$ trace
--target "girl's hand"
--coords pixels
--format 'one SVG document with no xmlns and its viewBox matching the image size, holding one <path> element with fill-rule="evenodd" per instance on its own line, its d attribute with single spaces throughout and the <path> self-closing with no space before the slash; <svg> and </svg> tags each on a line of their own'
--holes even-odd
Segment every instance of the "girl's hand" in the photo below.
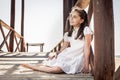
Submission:
<svg viewBox="0 0 120 80">
<path fill-rule="evenodd" d="M 54 58 L 54 57 L 57 58 L 57 54 L 55 53 L 50 53 L 48 59 L 50 59 L 50 60 Z"/>
<path fill-rule="evenodd" d="M 86 73 L 84 74 L 89 73 L 89 65 L 85 65 L 82 71 L 82 73 Z"/>
</svg>

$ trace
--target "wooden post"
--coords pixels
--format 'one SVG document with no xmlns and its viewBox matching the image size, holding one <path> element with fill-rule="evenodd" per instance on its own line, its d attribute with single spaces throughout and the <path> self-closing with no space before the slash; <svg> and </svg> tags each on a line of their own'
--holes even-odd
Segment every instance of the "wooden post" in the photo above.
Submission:
<svg viewBox="0 0 120 80">
<path fill-rule="evenodd" d="M 95 34 L 94 32 L 95 36 L 95 67 L 94 65 L 95 69 L 95 75 L 94 80 L 113 80 L 113 77 L 115 68 L 114 53 L 114 28 L 113 13 L 113 5 L 112 0 L 93 0 L 94 16 L 94 28 Z"/>
<path fill-rule="evenodd" d="M 68 21 L 67 18 L 68 17 L 72 7 L 74 6 L 77 1 L 78 0 L 63 0 L 63 15 L 64 13 L 63 20 L 63 27 L 64 25 L 63 33 L 65 33 L 68 29 L 69 31 L 69 26 L 66 26 L 66 22 Z"/>
<path fill-rule="evenodd" d="M 25 37 L 24 36 L 24 0 L 22 0 L 22 4 L 21 13 L 22 13 L 21 18 L 21 36 Z M 21 46 L 21 51 L 25 51 L 24 39 L 22 39 Z"/>
<path fill-rule="evenodd" d="M 15 18 L 15 0 L 11 0 L 11 16 L 10 25 L 14 30 Z M 10 36 L 10 40 L 9 44 L 10 48 L 10 52 L 13 52 L 14 46 L 14 32 L 12 32 Z"/>
<path fill-rule="evenodd" d="M 93 11 L 93 0 L 90 0 L 88 12 L 88 24 L 90 25 L 91 20 Z"/>
</svg>

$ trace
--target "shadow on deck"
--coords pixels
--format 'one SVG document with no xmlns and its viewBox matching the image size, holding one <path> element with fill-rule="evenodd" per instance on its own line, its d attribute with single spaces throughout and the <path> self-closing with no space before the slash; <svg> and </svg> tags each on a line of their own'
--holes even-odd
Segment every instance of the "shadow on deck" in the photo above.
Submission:
<svg viewBox="0 0 120 80">
<path fill-rule="evenodd" d="M 72 75 L 74 74 L 53 74 L 41 72 L 33 71 L 32 70 L 21 67 L 20 64 L 25 63 L 31 63 L 33 64 L 40 63 L 44 60 L 46 59 L 48 54 L 46 53 L 29 53 L 23 52 L 25 53 L 0 53 L 0 80 L 93 80 L 93 76 L 90 75 L 92 74 L 84 74 L 80 73 L 76 74 Z"/>
</svg>

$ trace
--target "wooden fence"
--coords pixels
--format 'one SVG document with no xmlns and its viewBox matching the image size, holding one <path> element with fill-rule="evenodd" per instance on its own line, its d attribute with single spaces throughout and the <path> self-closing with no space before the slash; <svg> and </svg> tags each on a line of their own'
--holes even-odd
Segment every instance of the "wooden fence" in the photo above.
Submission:
<svg viewBox="0 0 120 80">
<path fill-rule="evenodd" d="M 0 38 L 1 38 L 0 43 L 0 50 L 3 51 L 6 49 L 8 49 L 5 51 L 10 52 L 10 48 L 9 41 L 10 35 L 13 31 L 14 35 L 14 43 L 13 41 L 14 45 L 14 52 L 15 52 L 19 51 L 17 52 L 25 51 L 25 45 L 24 43 L 22 45 L 22 40 L 24 42 L 24 38 L 19 34 L 12 28 L 4 22 L 1 20 L 0 21 L 0 35 L 2 35 Z M 24 47 L 20 47 L 23 45 L 24 45 Z M 3 48 L 6 47 L 5 49 Z M 24 48 L 24 49 L 20 49 L 23 48 Z"/>
</svg>

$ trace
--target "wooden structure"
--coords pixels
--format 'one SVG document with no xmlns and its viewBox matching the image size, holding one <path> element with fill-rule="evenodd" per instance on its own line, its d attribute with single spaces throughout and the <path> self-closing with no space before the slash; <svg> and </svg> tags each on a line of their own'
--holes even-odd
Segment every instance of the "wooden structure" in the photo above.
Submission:
<svg viewBox="0 0 120 80">
<path fill-rule="evenodd" d="M 77 1 L 78 0 L 63 0 L 63 24 L 64 28 L 63 29 L 63 33 L 67 31 L 67 30 L 70 28 L 66 26 L 70 25 L 68 23 L 68 17 L 72 7 L 74 6 Z"/>
<path fill-rule="evenodd" d="M 24 0 L 22 0 L 22 7 L 21 14 L 22 12 L 21 19 L 21 36 L 25 37 L 24 36 Z M 24 45 L 21 45 L 21 51 L 25 51 L 25 49 Z M 24 44 L 24 41 L 22 40 L 21 44 Z"/>
<path fill-rule="evenodd" d="M 53 74 L 41 72 L 35 71 L 30 70 L 20 66 L 20 64 L 25 63 L 29 63 L 34 64 L 38 63 L 38 64 L 40 63 L 47 58 L 48 53 L 42 52 L 35 53 L 21 52 L 17 52 L 13 53 L 1 53 L 0 56 L 0 80 L 93 80 L 93 76 L 90 75 L 92 74 L 83 74 L 81 73 L 73 75 L 74 74 L 64 74 L 66 73 L 58 74 Z"/>
<path fill-rule="evenodd" d="M 113 8 L 112 4 L 113 6 L 112 0 L 98 0 L 94 1 L 94 0 L 78 0 L 78 3 L 77 1 L 76 6 L 78 6 L 84 9 L 87 5 L 88 4 L 89 4 L 89 8 L 88 13 L 89 25 L 90 23 L 90 22 L 93 11 L 94 10 L 94 24 L 95 28 L 94 26 L 95 34 L 95 58 L 94 63 L 95 61 L 94 69 L 95 69 L 94 71 L 95 75 L 94 79 L 97 80 L 113 80 L 114 78 L 115 65 L 114 56 L 114 29 L 113 12 Z M 53 50 L 50 51 L 56 51 L 56 49 L 60 50 L 58 49 L 62 46 L 60 46 L 60 42 Z M 69 29 L 69 27 L 65 28 L 63 29 Z M 86 5 L 85 2 L 85 1 L 86 1 Z M 83 7 L 82 5 L 83 2 Z M 93 8 L 94 6 L 94 9 Z M 67 21 L 66 22 L 67 24 Z M 62 42 L 61 43 L 62 45 Z"/>
<path fill-rule="evenodd" d="M 114 76 L 115 67 L 114 54 L 114 28 L 113 9 L 113 5 L 112 0 L 95 0 L 93 1 L 94 5 L 93 3 L 94 9 L 94 23 L 95 39 L 95 80 L 113 80 Z"/>
<path fill-rule="evenodd" d="M 26 52 L 15 52 L 13 53 L 9 52 L 7 53 L 0 53 L 0 80 L 94 80 L 94 77 L 90 75 L 92 74 L 83 74 L 81 73 L 73 75 L 74 74 L 63 74 L 65 73 L 61 74 L 52 74 L 41 72 L 32 71 L 28 69 L 26 69 L 20 66 L 20 64 L 25 63 L 30 63 L 32 64 L 41 63 L 41 61 L 45 60 L 47 57 L 48 53 L 42 52 L 32 53 L 28 52 L 30 53 Z M 116 60 L 115 58 L 116 64 L 120 65 L 120 58 L 116 58 Z M 120 77 L 116 72 L 116 79 L 114 80 L 119 80 L 120 78 L 118 77 Z M 119 72 L 120 68 L 119 69 L 117 72 Z"/>
<path fill-rule="evenodd" d="M 5 23 L 1 20 L 0 21 L 0 31 L 2 34 L 2 36 L 0 36 L 4 39 L 3 40 L 0 45 L 0 50 L 2 50 L 3 46 L 6 46 L 7 51 L 10 52 L 11 52 L 10 49 L 11 45 L 9 45 L 10 36 L 13 32 L 14 33 L 13 38 L 13 39 L 15 42 L 14 46 L 15 46 L 13 50 L 13 52 L 17 52 L 15 51 L 21 52 L 21 47 L 19 46 L 23 45 L 24 48 L 25 46 L 25 45 L 21 43 L 23 41 L 24 43 L 24 38 L 20 35 L 12 28 Z M 5 32 L 6 31 L 8 32 Z M 2 39 L 1 38 L 1 40 L 2 40 Z M 3 51 L 4 51 L 4 50 L 3 49 Z"/>
<path fill-rule="evenodd" d="M 0 56 L 0 80 L 9 80 L 7 79 L 12 80 L 95 80 L 92 78 L 94 77 L 90 75 L 92 74 L 83 74 L 81 73 L 73 75 L 73 74 L 68 75 L 66 74 L 52 74 L 40 72 L 32 71 L 28 69 L 27 70 L 19 65 L 22 63 L 33 63 L 33 64 L 37 63 L 41 63 L 41 61 L 47 58 L 48 53 L 41 52 L 35 53 L 21 52 L 17 52 L 13 53 L 9 52 L 7 53 L 1 53 Z M 119 64 L 120 66 L 120 58 L 118 59 L 116 59 L 118 63 L 115 64 Z M 119 76 L 119 75 L 118 75 L 115 77 L 119 78 L 114 80 L 118 80 L 120 79 Z"/>
<path fill-rule="evenodd" d="M 15 0 L 11 0 L 11 21 L 10 19 L 11 23 L 10 21 L 10 28 L 11 26 L 14 30 L 15 20 Z M 13 52 L 14 46 L 14 33 L 13 31 L 10 35 L 10 40 L 9 44 L 10 46 L 10 50 L 8 51 Z"/>
<path fill-rule="evenodd" d="M 113 12 L 113 4 L 112 0 L 64 0 L 64 18 L 64 26 L 65 26 L 65 22 L 67 26 L 68 25 L 67 23 L 68 19 L 67 21 L 68 14 L 71 9 L 71 8 L 75 3 L 75 5 L 80 7 L 84 9 L 89 3 L 89 7 L 88 14 L 89 23 L 90 25 L 91 16 L 92 18 L 92 13 L 94 13 L 94 29 L 95 33 L 94 37 L 95 41 L 95 53 L 94 68 L 94 80 L 113 80 L 115 79 L 118 80 L 118 76 L 117 76 L 114 78 L 115 65 L 114 52 L 114 29 Z M 1 48 L 5 42 L 6 45 L 8 50 L 8 51 L 12 51 L 12 49 L 9 49 L 9 47 L 7 41 L 6 42 L 8 35 L 12 32 L 10 31 L 14 31 L 18 37 L 18 34 L 12 29 L 6 28 L 10 30 L 6 37 L 3 33 L 2 27 L 4 23 L 3 21 L 0 21 L 0 26 L 2 34 L 3 34 L 4 40 L 0 46 Z M 61 42 L 56 45 L 51 51 L 52 52 L 56 52 L 54 51 L 60 50 L 61 47 L 63 43 L 63 40 L 61 40 Z M 14 26 L 14 17 L 12 18 L 11 19 L 11 26 Z M 69 27 L 65 27 L 64 28 L 64 32 L 66 31 L 65 29 L 69 29 Z M 19 45 L 15 48 L 19 50 Z M 20 39 L 23 39 L 23 37 L 19 36 Z M 21 41 L 18 41 L 20 42 L 16 44 L 20 44 Z M 13 36 L 12 38 L 11 42 L 13 40 Z M 14 13 L 11 14 L 11 15 L 12 16 Z M 13 10 L 12 10 L 13 12 L 15 11 Z M 11 47 L 13 47 L 12 44 Z M 116 70 L 119 71 L 119 70 L 120 69 Z M 118 73 L 120 72 L 116 72 Z M 120 74 L 116 74 L 118 75 Z"/>
<path fill-rule="evenodd" d="M 43 49 L 44 43 L 26 43 L 27 49 L 27 53 L 28 51 L 28 47 L 31 46 L 39 46 L 40 48 L 40 52 L 43 52 Z"/>
<path fill-rule="evenodd" d="M 54 52 L 59 51 L 63 44 L 64 40 L 62 39 L 55 47 L 50 50 L 50 52 Z"/>
<path fill-rule="evenodd" d="M 115 80 L 120 80 L 120 64 L 117 70 L 114 75 L 115 77 L 114 76 Z"/>
<path fill-rule="evenodd" d="M 11 0 L 11 17 L 10 28 L 11 26 L 14 30 L 15 20 L 15 0 Z M 24 36 L 24 0 L 22 0 L 22 6 L 21 10 L 22 8 L 21 13 L 22 11 L 21 15 L 22 13 L 21 18 L 21 36 L 25 37 Z M 14 33 L 13 31 L 10 35 L 10 43 L 9 41 L 10 48 L 10 52 L 13 52 L 14 50 Z M 25 51 L 24 42 L 22 39 L 21 42 L 22 46 L 21 44 L 21 50 L 19 51 Z"/>
</svg>

